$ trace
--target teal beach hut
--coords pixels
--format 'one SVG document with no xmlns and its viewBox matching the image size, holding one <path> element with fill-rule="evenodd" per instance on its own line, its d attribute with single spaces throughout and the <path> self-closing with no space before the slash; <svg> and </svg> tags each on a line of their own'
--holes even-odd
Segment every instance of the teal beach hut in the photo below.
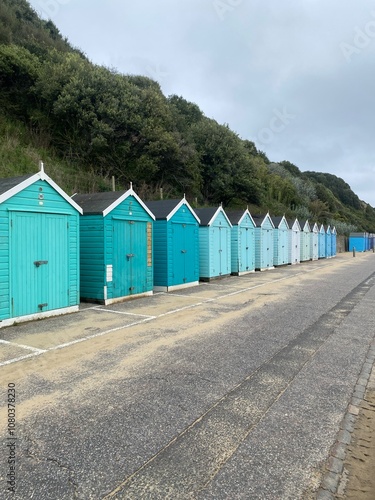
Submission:
<svg viewBox="0 0 375 500">
<path fill-rule="evenodd" d="M 78 311 L 79 299 L 79 220 L 81 209 L 44 171 L 41 163 L 41 170 L 37 174 L 0 180 L 0 326 L 6 326 L 17 322 Z"/>
<path fill-rule="evenodd" d="M 271 217 L 274 227 L 273 233 L 274 239 L 274 266 L 288 265 L 289 243 L 289 226 L 284 216 L 277 216 L 275 217 Z"/>
<path fill-rule="evenodd" d="M 301 228 L 301 239 L 300 254 L 300 258 L 301 262 L 311 260 L 311 256 L 310 239 L 311 229 L 308 221 L 307 219 L 305 223 Z"/>
<path fill-rule="evenodd" d="M 311 231 L 310 238 L 310 255 L 312 260 L 318 260 L 319 256 L 319 231 L 317 223 L 312 223 L 311 221 L 310 226 Z"/>
<path fill-rule="evenodd" d="M 300 238 L 301 228 L 299 222 L 297 218 L 293 219 L 289 219 L 287 220 L 289 228 L 288 255 L 288 263 L 292 265 L 300 263 Z"/>
<path fill-rule="evenodd" d="M 81 300 L 110 304 L 125 300 L 126 298 L 152 294 L 153 286 L 152 227 L 154 216 L 131 188 L 121 192 L 106 192 L 74 195 L 74 199 L 83 209 L 80 226 L 80 238 L 81 246 L 80 259 L 81 281 Z"/>
<path fill-rule="evenodd" d="M 325 247 L 326 253 L 326 258 L 331 258 L 332 256 L 332 244 L 331 229 L 329 224 L 325 229 L 326 233 L 325 238 L 326 249 Z"/>
<path fill-rule="evenodd" d="M 255 271 L 255 223 L 248 209 L 244 210 L 227 212 L 226 213 L 232 225 L 231 234 L 231 274 L 240 276 L 247 273 Z"/>
<path fill-rule="evenodd" d="M 255 269 L 261 271 L 270 269 L 274 269 L 274 238 L 273 236 L 274 226 L 269 213 L 264 216 L 253 216 L 253 219 L 256 225 L 255 232 Z"/>
<path fill-rule="evenodd" d="M 321 224 L 319 228 L 318 237 L 318 242 L 319 248 L 318 255 L 319 259 L 324 258 L 326 258 L 326 237 L 325 228 L 323 224 Z"/>
<path fill-rule="evenodd" d="M 201 208 L 196 210 L 200 223 L 199 234 L 200 232 L 199 251 L 200 256 L 199 263 L 199 273 L 201 281 L 209 281 L 212 279 L 230 275 L 231 271 L 231 234 L 232 224 L 221 205 L 217 208 Z"/>
<path fill-rule="evenodd" d="M 199 284 L 199 219 L 195 212 L 184 197 L 183 199 L 162 200 L 145 202 L 147 206 L 155 216 L 154 229 L 154 291 L 162 291 L 166 292 Z"/>
</svg>

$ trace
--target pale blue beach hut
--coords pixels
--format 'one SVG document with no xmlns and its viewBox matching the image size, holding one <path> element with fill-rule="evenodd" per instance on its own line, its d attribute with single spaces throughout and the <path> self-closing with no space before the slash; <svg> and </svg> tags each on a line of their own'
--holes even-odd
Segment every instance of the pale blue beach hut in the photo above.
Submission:
<svg viewBox="0 0 375 500">
<path fill-rule="evenodd" d="M 270 269 L 274 269 L 274 239 L 273 237 L 274 225 L 268 212 L 265 216 L 253 216 L 253 219 L 256 225 L 255 232 L 255 269 L 261 271 Z"/>
<path fill-rule="evenodd" d="M 297 218 L 293 219 L 289 219 L 287 220 L 289 228 L 289 236 L 288 247 L 289 245 L 288 254 L 288 263 L 292 265 L 300 263 L 300 238 L 301 228 L 299 222 Z"/>
<path fill-rule="evenodd" d="M 231 234 L 231 274 L 240 276 L 247 273 L 255 271 L 255 223 L 248 209 L 244 210 L 235 211 L 225 211 L 232 225 Z"/>
<path fill-rule="evenodd" d="M 205 281 L 209 281 L 212 279 L 230 275 L 231 271 L 231 233 L 232 225 L 222 206 L 217 207 L 211 207 L 196 209 L 196 213 L 200 220 L 199 235 L 199 251 L 200 259 L 199 272 L 200 280 Z"/>
<path fill-rule="evenodd" d="M 274 226 L 273 234 L 274 238 L 274 266 L 287 265 L 289 260 L 289 227 L 285 216 L 277 216 L 275 217 L 271 217 L 272 222 Z"/>
<path fill-rule="evenodd" d="M 318 255 L 319 259 L 326 258 L 326 237 L 325 228 L 323 224 L 320 224 L 319 228 L 318 237 L 318 242 L 319 248 Z"/>
</svg>

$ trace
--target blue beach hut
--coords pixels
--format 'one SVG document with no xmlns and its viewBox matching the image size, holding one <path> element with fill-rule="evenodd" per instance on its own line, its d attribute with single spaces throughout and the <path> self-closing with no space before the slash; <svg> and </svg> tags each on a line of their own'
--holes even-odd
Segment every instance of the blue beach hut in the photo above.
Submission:
<svg viewBox="0 0 375 500">
<path fill-rule="evenodd" d="M 167 292 L 199 284 L 199 219 L 195 212 L 185 198 L 180 199 L 149 201 L 145 202 L 147 206 L 155 216 L 154 229 L 154 291 L 162 291 Z"/>
<path fill-rule="evenodd" d="M 365 252 L 367 249 L 367 241 L 366 243 L 367 236 L 366 238 L 367 233 L 363 232 L 351 232 L 349 236 L 349 251 L 353 251 L 353 249 L 354 249 L 359 252 Z"/>
<path fill-rule="evenodd" d="M 310 223 L 311 234 L 310 235 L 310 255 L 312 260 L 318 260 L 319 256 L 319 231 L 317 223 Z"/>
<path fill-rule="evenodd" d="M 255 223 L 250 213 L 247 209 L 245 210 L 226 212 L 227 215 L 232 225 L 231 234 L 231 274 L 236 275 L 240 275 L 255 271 Z"/>
<path fill-rule="evenodd" d="M 284 216 L 277 216 L 275 217 L 271 217 L 274 227 L 273 233 L 274 239 L 274 266 L 288 265 L 289 243 L 289 227 L 287 221 Z"/>
<path fill-rule="evenodd" d="M 289 245 L 288 254 L 288 263 L 292 265 L 295 264 L 300 263 L 300 236 L 301 228 L 299 222 L 297 218 L 293 219 L 289 219 L 287 220 L 289 228 L 289 234 L 288 247 Z"/>
<path fill-rule="evenodd" d="M 318 235 L 318 240 L 319 248 L 318 255 L 319 259 L 324 258 L 326 258 L 326 237 L 325 228 L 323 224 L 320 224 Z"/>
<path fill-rule="evenodd" d="M 306 221 L 302 228 L 301 233 L 301 237 L 300 258 L 301 262 L 311 260 L 310 238 L 311 229 L 308 220 L 306 220 Z"/>
<path fill-rule="evenodd" d="M 109 304 L 125 300 L 127 298 L 152 294 L 153 286 L 152 227 L 154 216 L 131 188 L 121 192 L 106 192 L 74 195 L 74 199 L 83 209 L 80 226 L 81 251 L 80 256 L 81 282 L 81 299 Z"/>
<path fill-rule="evenodd" d="M 209 281 L 212 279 L 225 276 L 231 274 L 231 233 L 232 225 L 222 206 L 217 208 L 213 207 L 201 208 L 196 210 L 198 216 L 200 220 L 200 240 L 199 244 L 200 250 L 200 269 L 199 273 L 201 281 Z"/>
<path fill-rule="evenodd" d="M 79 217 L 82 210 L 44 171 L 41 163 L 41 169 L 38 173 L 0 180 L 0 326 L 6 326 L 17 322 L 78 311 L 79 297 Z"/>
<path fill-rule="evenodd" d="M 273 237 L 274 225 L 268 212 L 265 216 L 253 216 L 253 219 L 256 225 L 255 232 L 255 269 L 261 271 L 270 269 L 274 269 L 274 239 Z"/>
<path fill-rule="evenodd" d="M 331 229 L 329 224 L 325 229 L 326 233 L 325 239 L 326 247 L 326 258 L 331 258 L 332 256 L 332 246 Z"/>
</svg>

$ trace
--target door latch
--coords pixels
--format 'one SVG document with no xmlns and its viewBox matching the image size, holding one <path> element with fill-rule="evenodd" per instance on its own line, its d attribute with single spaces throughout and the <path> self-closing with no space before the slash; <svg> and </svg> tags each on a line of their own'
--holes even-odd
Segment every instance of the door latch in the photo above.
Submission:
<svg viewBox="0 0 375 500">
<path fill-rule="evenodd" d="M 41 265 L 48 264 L 48 261 L 46 260 L 41 260 L 39 261 L 34 261 L 34 265 L 37 267 L 40 267 Z"/>
</svg>

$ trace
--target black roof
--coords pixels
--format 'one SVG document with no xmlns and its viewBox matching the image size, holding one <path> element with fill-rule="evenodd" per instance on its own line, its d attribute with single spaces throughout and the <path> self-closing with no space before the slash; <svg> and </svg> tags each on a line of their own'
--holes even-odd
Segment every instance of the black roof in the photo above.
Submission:
<svg viewBox="0 0 375 500">
<path fill-rule="evenodd" d="M 235 210 L 231 211 L 226 211 L 226 214 L 232 225 L 238 225 L 246 210 Z"/>
<path fill-rule="evenodd" d="M 271 216 L 271 219 L 276 229 L 279 226 L 283 218 L 283 216 Z M 291 227 L 288 222 L 287 220 L 287 223 L 290 228 Z M 293 226 L 293 223 L 292 224 Z"/>
<path fill-rule="evenodd" d="M 168 200 L 145 201 L 144 203 L 148 208 L 154 215 L 157 220 L 166 219 L 168 216 L 176 207 L 181 201 L 181 199 L 172 199 Z"/>
<path fill-rule="evenodd" d="M 207 226 L 218 209 L 218 207 L 207 207 L 203 208 L 195 209 L 195 211 L 197 215 L 201 222 L 200 224 L 204 226 Z"/>
<path fill-rule="evenodd" d="M 289 228 L 293 228 L 292 227 L 296 220 L 299 220 L 296 217 L 292 219 L 293 218 L 290 218 L 286 219 L 288 224 Z"/>
<path fill-rule="evenodd" d="M 115 191 L 108 191 L 110 192 L 105 192 L 85 194 L 75 194 L 72 198 L 83 210 L 83 214 L 102 214 L 105 209 L 107 208 L 124 194 L 126 191 L 117 192 Z"/>
<path fill-rule="evenodd" d="M 255 222 L 256 227 L 260 227 L 266 216 L 267 215 L 257 215 L 253 216 L 254 224 Z"/>
<path fill-rule="evenodd" d="M 11 189 L 15 187 L 24 181 L 36 174 L 27 174 L 27 175 L 16 177 L 0 179 L 0 195 L 5 193 Z"/>
</svg>

